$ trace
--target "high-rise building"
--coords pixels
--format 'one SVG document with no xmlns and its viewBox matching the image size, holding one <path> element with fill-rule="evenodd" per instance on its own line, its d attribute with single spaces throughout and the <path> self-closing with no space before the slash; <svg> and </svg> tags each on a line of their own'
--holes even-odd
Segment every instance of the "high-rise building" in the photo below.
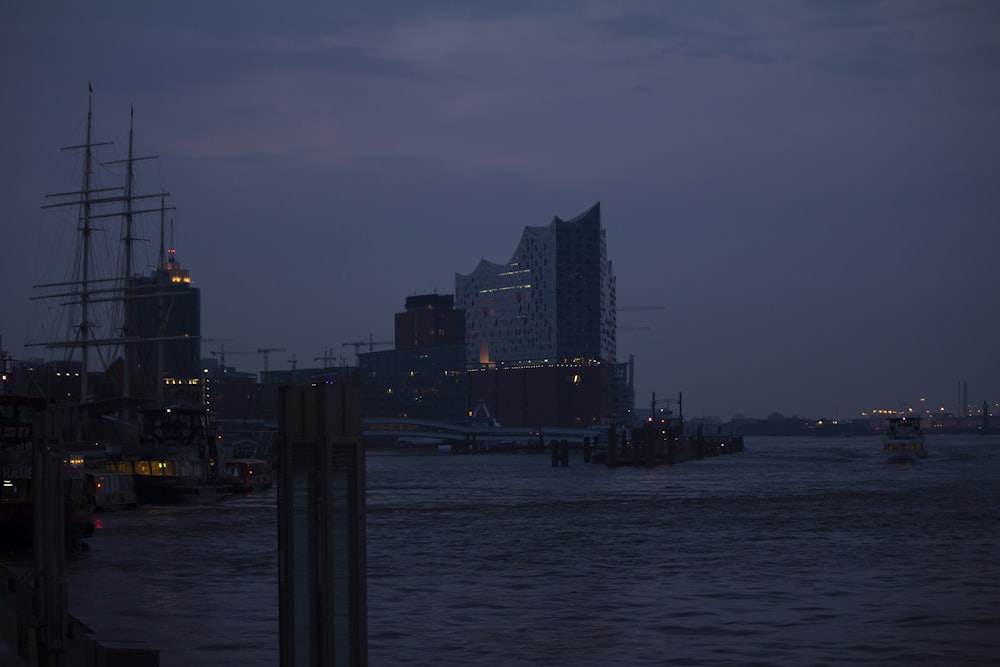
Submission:
<svg viewBox="0 0 1000 667">
<path fill-rule="evenodd" d="M 606 234 L 601 224 L 601 211 L 599 202 L 581 215 L 565 221 L 557 217 L 546 227 L 526 227 L 511 259 L 503 265 L 482 260 L 471 274 L 456 274 L 456 307 L 466 312 L 466 356 L 471 403 L 482 402 L 500 423 L 511 426 L 589 426 L 608 423 L 620 412 L 615 385 L 616 329 L 615 277 L 607 255 Z"/>
<path fill-rule="evenodd" d="M 190 270 L 182 269 L 175 256 L 175 251 L 170 250 L 166 261 L 148 276 L 133 279 L 128 287 L 131 294 L 128 338 L 135 338 L 133 368 L 137 368 L 141 386 L 135 394 L 153 398 L 157 396 L 157 384 L 168 382 L 174 389 L 174 398 L 197 398 L 198 389 L 188 390 L 182 388 L 195 386 L 201 377 L 200 350 L 200 291 L 191 284 Z"/>
<path fill-rule="evenodd" d="M 616 354 L 616 322 L 615 279 L 611 263 L 607 258 L 605 230 L 601 227 L 601 211 L 599 202 L 582 214 L 566 222 L 557 217 L 546 227 L 526 227 L 511 259 L 504 265 L 482 260 L 471 274 L 456 274 L 455 305 L 466 313 L 466 358 L 470 365 L 504 362 L 595 360 L 614 362 Z"/>
</svg>

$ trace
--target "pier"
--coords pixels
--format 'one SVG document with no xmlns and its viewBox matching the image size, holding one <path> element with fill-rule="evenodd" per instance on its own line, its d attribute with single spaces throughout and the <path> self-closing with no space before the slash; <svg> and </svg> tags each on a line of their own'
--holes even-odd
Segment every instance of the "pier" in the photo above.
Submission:
<svg viewBox="0 0 1000 667">
<path fill-rule="evenodd" d="M 744 440 L 742 435 L 722 435 L 706 436 L 700 433 L 693 437 L 676 435 L 670 432 L 659 432 L 653 428 L 634 432 L 632 440 L 623 442 L 612 441 L 608 444 L 604 461 L 608 467 L 630 466 L 637 467 L 654 467 L 660 465 L 670 465 L 722 455 L 744 452 Z"/>
<path fill-rule="evenodd" d="M 423 420 L 397 419 L 364 419 L 364 435 L 367 448 L 390 447 L 396 449 L 431 449 L 457 454 L 510 453 L 541 454 L 550 453 L 553 468 L 569 466 L 571 452 L 581 452 L 583 463 L 602 463 L 609 467 L 669 465 L 745 451 L 743 434 L 704 434 L 700 423 L 693 435 L 682 435 L 682 423 L 649 425 L 631 432 L 582 428 L 521 428 L 495 427 L 489 428 Z"/>
</svg>

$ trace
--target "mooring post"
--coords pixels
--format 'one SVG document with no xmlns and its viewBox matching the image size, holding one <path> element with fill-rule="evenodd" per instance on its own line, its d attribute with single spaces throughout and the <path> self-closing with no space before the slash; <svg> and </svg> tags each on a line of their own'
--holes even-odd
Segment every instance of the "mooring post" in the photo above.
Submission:
<svg viewBox="0 0 1000 667">
<path fill-rule="evenodd" d="M 617 452 L 617 435 L 614 426 L 608 428 L 608 437 L 606 461 L 606 465 L 612 468 L 616 466 Z"/>
<path fill-rule="evenodd" d="M 569 452 L 568 441 L 564 439 L 560 443 L 560 462 L 562 467 L 568 467 L 569 455 L 568 450 Z"/>
</svg>

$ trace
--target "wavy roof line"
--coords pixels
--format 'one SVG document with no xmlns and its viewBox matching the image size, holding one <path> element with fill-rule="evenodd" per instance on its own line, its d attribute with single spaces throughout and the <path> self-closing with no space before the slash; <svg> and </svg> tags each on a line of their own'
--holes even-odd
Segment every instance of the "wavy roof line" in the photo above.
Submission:
<svg viewBox="0 0 1000 667">
<path fill-rule="evenodd" d="M 526 235 L 530 233 L 536 234 L 548 229 L 557 224 L 573 224 L 582 221 L 595 213 L 600 214 L 600 201 L 599 201 L 582 213 L 568 220 L 562 220 L 558 216 L 554 216 L 552 221 L 548 225 L 542 226 L 525 226 L 521 237 L 515 247 L 514 253 L 506 263 L 500 264 L 481 258 L 473 271 L 466 274 L 456 272 L 456 277 L 469 277 L 477 273 L 487 270 L 496 272 L 505 268 L 510 265 L 522 243 Z"/>
</svg>

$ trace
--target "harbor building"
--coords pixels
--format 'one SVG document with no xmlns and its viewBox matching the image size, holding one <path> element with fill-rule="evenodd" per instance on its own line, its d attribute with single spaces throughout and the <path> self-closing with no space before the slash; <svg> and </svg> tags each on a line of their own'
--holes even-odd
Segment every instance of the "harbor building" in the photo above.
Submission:
<svg viewBox="0 0 1000 667">
<path fill-rule="evenodd" d="M 466 357 L 470 367 L 480 364 L 549 360 L 601 360 L 613 363 L 616 353 L 616 323 L 615 278 L 607 256 L 605 231 L 601 225 L 600 203 L 567 222 L 557 217 L 546 227 L 526 227 L 511 259 L 506 264 L 496 264 L 482 259 L 471 274 L 455 274 L 455 305 L 466 313 Z"/>
<path fill-rule="evenodd" d="M 261 387 L 256 373 L 237 371 L 234 367 L 218 364 L 213 360 L 203 360 L 204 370 L 202 381 L 205 407 L 219 420 L 251 422 L 262 420 Z"/>
<path fill-rule="evenodd" d="M 259 373 L 260 379 L 260 392 L 259 417 L 264 423 L 275 424 L 278 416 L 278 399 L 280 386 L 296 386 L 300 387 L 358 380 L 356 367 L 340 366 L 332 366 L 301 368 L 297 367 L 279 370 L 264 370 Z M 324 358 L 324 363 L 331 360 Z"/>
<path fill-rule="evenodd" d="M 365 418 L 406 419 L 459 423 L 468 421 L 480 405 L 503 426 L 580 428 L 613 423 L 629 425 L 634 399 L 634 360 L 616 361 L 616 284 L 598 204 L 569 220 L 556 217 L 545 227 L 525 227 L 511 259 L 503 265 L 482 260 L 471 274 L 455 274 L 455 294 L 425 294 L 406 297 L 404 310 L 394 315 L 394 341 L 359 341 L 343 345 L 355 347 L 357 365 L 308 369 L 261 371 L 258 403 L 252 410 L 263 424 L 276 419 L 278 387 L 360 380 Z M 211 387 L 212 404 L 221 417 L 245 419 L 250 415 L 227 404 L 231 387 Z M 375 345 L 391 345 L 393 349 L 375 350 Z M 327 352 L 322 358 L 325 363 L 333 359 Z"/>
<path fill-rule="evenodd" d="M 154 399 L 161 388 L 167 389 L 167 400 L 194 402 L 201 400 L 199 384 L 202 374 L 200 347 L 200 290 L 192 285 L 190 271 L 182 268 L 176 257 L 175 251 L 171 249 L 162 265 L 153 270 L 149 276 L 133 278 L 127 289 L 130 294 L 129 325 L 129 336 L 139 340 L 134 347 L 134 361 L 131 365 L 138 377 L 139 388 L 132 395 Z"/>
<path fill-rule="evenodd" d="M 462 422 L 468 410 L 468 397 L 465 368 L 465 313 L 454 308 L 454 295 L 429 294 L 406 297 L 404 312 L 395 313 L 395 349 L 358 354 L 359 372 L 364 390 L 364 417 L 405 418 L 452 422 Z"/>
<path fill-rule="evenodd" d="M 483 259 L 470 274 L 455 274 L 456 307 L 465 312 L 466 329 L 465 348 L 471 403 L 482 402 L 497 421 L 508 426 L 553 426 L 582 427 L 608 423 L 626 408 L 616 405 L 619 397 L 628 394 L 616 387 L 615 377 L 624 370 L 616 368 L 616 304 L 615 275 L 607 255 L 606 234 L 601 222 L 600 202 L 569 221 L 555 217 L 547 227 L 526 227 L 510 260 L 502 265 Z"/>
</svg>

